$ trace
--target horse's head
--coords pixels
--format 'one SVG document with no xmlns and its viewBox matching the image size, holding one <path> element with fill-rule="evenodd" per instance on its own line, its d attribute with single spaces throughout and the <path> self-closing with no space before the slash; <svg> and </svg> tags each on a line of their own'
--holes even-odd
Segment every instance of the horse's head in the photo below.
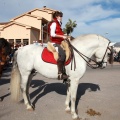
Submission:
<svg viewBox="0 0 120 120">
<path fill-rule="evenodd" d="M 9 42 L 4 38 L 0 38 L 0 49 L 4 49 L 2 50 L 5 55 L 9 55 L 11 52 L 11 46 Z"/>
<path fill-rule="evenodd" d="M 107 43 L 105 43 L 99 46 L 96 50 L 95 54 L 93 55 L 95 55 L 95 59 L 98 64 L 99 67 L 101 68 L 105 68 L 107 66 L 107 62 L 109 62 L 109 64 L 112 64 L 113 62 L 113 49 L 109 47 L 109 43 L 111 43 L 107 41 Z"/>
<path fill-rule="evenodd" d="M 1 65 L 3 65 L 4 67 L 4 65 L 8 59 L 8 57 L 11 52 L 11 48 L 10 44 L 6 39 L 2 38 L 0 38 L 0 55 Z"/>
</svg>

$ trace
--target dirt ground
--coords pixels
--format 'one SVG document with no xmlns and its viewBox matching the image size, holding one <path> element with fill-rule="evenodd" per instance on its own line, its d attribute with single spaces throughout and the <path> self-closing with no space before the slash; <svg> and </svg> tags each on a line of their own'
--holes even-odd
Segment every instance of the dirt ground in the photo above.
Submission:
<svg viewBox="0 0 120 120">
<path fill-rule="evenodd" d="M 61 82 L 63 81 L 59 81 L 55 79 L 49 79 L 44 77 L 39 74 L 33 77 L 33 80 L 31 84 L 30 90 L 30 94 L 31 100 L 35 106 L 35 111 L 31 112 L 26 110 L 25 105 L 24 105 L 21 97 L 21 103 L 13 103 L 10 99 L 10 94 L 9 90 L 10 84 L 10 78 L 11 68 L 9 67 L 8 69 L 4 71 L 3 75 L 0 81 L 0 96 L 2 101 L 0 103 L 0 120 L 53 120 L 72 120 L 72 119 L 71 115 L 66 113 L 65 110 L 65 105 L 64 105 L 66 97 L 66 85 Z M 120 65 L 116 63 L 115 62 L 113 66 L 109 65 L 104 69 L 95 69 L 87 68 L 87 70 L 84 76 L 80 81 L 79 88 L 78 86 L 77 100 L 76 104 L 79 116 L 82 120 L 120 120 L 120 92 L 119 94 L 120 88 Z"/>
</svg>

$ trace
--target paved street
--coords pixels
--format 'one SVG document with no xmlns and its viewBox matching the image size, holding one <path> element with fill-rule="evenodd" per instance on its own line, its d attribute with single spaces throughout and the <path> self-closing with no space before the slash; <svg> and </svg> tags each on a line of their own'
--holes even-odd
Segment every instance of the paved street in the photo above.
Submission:
<svg viewBox="0 0 120 120">
<path fill-rule="evenodd" d="M 65 105 L 64 105 L 66 97 L 66 86 L 62 82 L 55 79 L 48 79 L 44 77 L 39 74 L 33 77 L 33 80 L 31 84 L 30 90 L 30 94 L 31 100 L 35 106 L 35 111 L 31 112 L 26 110 L 25 105 L 24 105 L 21 97 L 21 103 L 13 103 L 10 99 L 9 86 L 10 88 L 10 72 L 11 68 L 8 68 L 8 69 L 4 71 L 3 75 L 0 81 L 0 96 L 2 100 L 0 103 L 0 120 L 53 120 L 72 120 L 72 119 L 71 115 L 65 112 Z M 87 70 L 84 76 L 80 81 L 79 87 L 78 89 L 77 100 L 76 104 L 79 116 L 82 120 L 120 120 L 120 69 L 120 65 L 118 64 L 114 64 L 113 66 L 109 65 L 104 69 L 95 69 L 87 68 Z"/>
</svg>

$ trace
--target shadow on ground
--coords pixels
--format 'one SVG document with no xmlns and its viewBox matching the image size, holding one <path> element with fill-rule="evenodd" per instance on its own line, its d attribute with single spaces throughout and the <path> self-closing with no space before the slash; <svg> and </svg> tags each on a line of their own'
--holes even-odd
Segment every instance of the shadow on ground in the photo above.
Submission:
<svg viewBox="0 0 120 120">
<path fill-rule="evenodd" d="M 62 95 L 66 95 L 67 87 L 65 84 L 61 83 L 47 83 L 42 80 L 33 80 L 31 83 L 31 87 L 34 88 L 38 87 L 37 89 L 30 94 L 30 97 L 31 99 L 35 97 L 34 101 L 33 102 L 34 107 L 35 105 L 40 98 L 51 92 L 55 92 Z M 89 92 L 94 91 L 100 90 L 100 89 L 99 85 L 90 83 L 80 83 L 78 87 L 77 95 L 76 104 L 76 108 L 78 104 L 81 97 L 81 96 L 85 94 L 86 90 L 89 90 Z"/>
<path fill-rule="evenodd" d="M 8 65 L 10 66 L 7 66 L 4 70 L 2 74 L 2 77 L 0 79 L 0 87 L 1 87 L 6 84 L 9 84 L 10 82 L 11 69 L 12 65 Z M 10 95 L 10 93 L 7 93 L 1 96 L 0 97 L 0 101 L 1 101 L 5 100 L 3 99 Z M 7 92 L 8 92 L 8 91 L 7 90 Z"/>
</svg>

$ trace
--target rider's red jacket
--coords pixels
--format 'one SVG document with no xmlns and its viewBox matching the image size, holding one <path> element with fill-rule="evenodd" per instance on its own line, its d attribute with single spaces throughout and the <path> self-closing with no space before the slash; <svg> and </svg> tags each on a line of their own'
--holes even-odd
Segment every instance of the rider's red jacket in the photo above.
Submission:
<svg viewBox="0 0 120 120">
<path fill-rule="evenodd" d="M 64 33 L 61 28 L 61 26 L 57 19 L 55 19 L 51 22 L 50 23 L 48 26 L 48 30 L 49 34 L 50 34 L 50 27 L 53 22 L 57 23 L 56 24 L 56 27 L 55 34 L 60 35 L 64 35 Z M 52 42 L 57 44 L 61 44 L 61 43 L 64 39 L 63 38 L 53 37 L 50 35 L 50 39 L 51 41 Z"/>
</svg>

